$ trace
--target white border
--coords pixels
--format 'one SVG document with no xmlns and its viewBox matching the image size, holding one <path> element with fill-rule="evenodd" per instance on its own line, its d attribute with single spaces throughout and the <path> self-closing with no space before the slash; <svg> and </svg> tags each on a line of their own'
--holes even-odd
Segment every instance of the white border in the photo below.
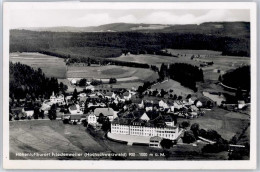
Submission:
<svg viewBox="0 0 260 172">
<path fill-rule="evenodd" d="M 256 33 L 256 3 L 252 2 L 191 2 L 186 3 L 174 2 L 108 2 L 52 2 L 5 2 L 3 5 L 3 46 L 4 44 L 3 53 L 3 122 L 3 164 L 5 169 L 152 169 L 156 170 L 167 169 L 256 169 L 256 154 L 257 150 L 256 145 L 256 132 L 257 84 L 256 79 L 257 74 L 256 47 L 257 42 L 256 41 L 257 36 Z M 251 110 L 250 141 L 251 139 L 250 148 L 250 160 L 246 161 L 183 161 L 105 161 L 70 161 L 48 160 L 9 160 L 9 115 L 9 90 L 9 15 L 11 10 L 22 9 L 32 9 L 37 9 L 250 9 L 251 35 Z"/>
</svg>

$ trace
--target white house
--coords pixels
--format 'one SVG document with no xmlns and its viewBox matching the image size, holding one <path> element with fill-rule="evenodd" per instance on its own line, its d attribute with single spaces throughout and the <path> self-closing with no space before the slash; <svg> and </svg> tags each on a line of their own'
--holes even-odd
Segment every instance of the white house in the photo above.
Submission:
<svg viewBox="0 0 260 172">
<path fill-rule="evenodd" d="M 51 97 L 50 95 L 50 103 L 54 104 L 58 103 L 60 105 L 64 105 L 65 103 L 64 96 L 62 94 L 56 97 L 54 94 L 54 91 Z"/>
<path fill-rule="evenodd" d="M 246 105 L 244 100 L 239 100 L 238 103 L 238 109 L 241 109 L 245 107 Z"/>
<path fill-rule="evenodd" d="M 130 100 L 132 96 L 130 92 L 126 92 L 124 93 L 123 94 L 123 98 L 126 100 Z"/>
<path fill-rule="evenodd" d="M 182 103 L 179 101 L 174 101 L 174 107 L 177 109 L 179 109 L 183 107 Z"/>
<path fill-rule="evenodd" d="M 76 85 L 77 81 L 76 79 L 72 79 L 70 82 L 72 83 L 70 84 Z"/>
<path fill-rule="evenodd" d="M 114 120 L 117 116 L 117 112 L 115 111 L 111 108 L 97 108 L 94 110 L 94 114 L 97 118 L 101 115 L 99 114 L 103 114 L 104 116 L 109 118 L 109 121 L 113 121 L 113 118 Z"/>
<path fill-rule="evenodd" d="M 77 96 L 80 97 L 86 97 L 88 95 L 85 93 L 81 93 Z"/>
<path fill-rule="evenodd" d="M 160 142 L 164 139 L 163 138 L 156 136 L 154 136 L 150 138 L 149 147 L 158 148 L 162 148 L 160 143 L 162 143 Z"/>
<path fill-rule="evenodd" d="M 86 90 L 89 90 L 94 91 L 95 89 L 96 88 L 92 85 L 88 85 L 90 86 L 86 86 Z"/>
<path fill-rule="evenodd" d="M 90 113 L 88 116 L 87 120 L 89 124 L 96 124 L 97 123 L 97 119 L 96 115 L 93 114 L 95 113 Z"/>
<path fill-rule="evenodd" d="M 144 104 L 143 99 L 139 105 L 138 103 L 139 108 L 144 108 Z"/>
<path fill-rule="evenodd" d="M 202 102 L 198 100 L 195 102 L 195 106 L 198 107 L 198 108 L 203 106 Z"/>
<path fill-rule="evenodd" d="M 159 103 L 159 107 L 165 108 L 163 109 L 169 108 L 168 104 L 166 103 L 162 100 L 160 100 Z"/>
<path fill-rule="evenodd" d="M 150 119 L 146 113 L 144 112 L 142 116 L 141 115 L 140 119 L 147 121 L 151 120 Z"/>
<path fill-rule="evenodd" d="M 76 114 L 74 115 L 79 114 L 83 114 L 83 112 L 82 112 L 80 107 L 77 103 L 76 105 L 73 105 L 69 107 L 69 110 L 70 114 Z"/>
<path fill-rule="evenodd" d="M 23 112 L 25 113 L 27 117 L 32 117 L 34 113 L 34 110 L 33 109 L 23 108 L 22 111 Z"/>
</svg>

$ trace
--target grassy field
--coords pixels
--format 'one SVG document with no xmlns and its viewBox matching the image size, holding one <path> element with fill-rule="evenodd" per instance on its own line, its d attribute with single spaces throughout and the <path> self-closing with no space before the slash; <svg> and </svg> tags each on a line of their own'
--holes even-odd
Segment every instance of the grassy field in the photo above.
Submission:
<svg viewBox="0 0 260 172">
<path fill-rule="evenodd" d="M 216 107 L 217 108 L 214 108 L 210 111 L 206 111 L 206 114 L 197 118 L 193 119 L 189 119 L 191 125 L 194 123 L 198 123 L 201 129 L 206 129 L 204 130 L 212 129 L 217 131 L 224 139 L 229 140 L 237 133 L 240 133 L 250 122 L 250 117 L 247 115 L 239 113 L 234 112 L 230 112 Z M 178 121 L 179 125 L 182 121 L 187 121 L 187 119 L 179 118 Z"/>
<path fill-rule="evenodd" d="M 158 78 L 158 74 L 149 69 L 137 68 L 121 66 L 109 65 L 105 66 L 70 66 L 68 67 L 67 76 L 69 78 L 77 78 L 98 79 L 103 79 L 108 81 L 109 78 L 116 78 L 118 82 L 129 82 L 136 81 L 141 80 L 139 81 L 155 80 Z"/>
<path fill-rule="evenodd" d="M 24 157 L 16 156 L 16 153 L 66 153 L 105 153 L 113 152 L 116 153 L 136 153 L 135 157 L 126 156 L 126 159 L 131 160 L 176 160 L 199 159 L 209 160 L 220 159 L 224 160 L 227 156 L 225 151 L 218 154 L 203 154 L 200 149 L 205 145 L 202 143 L 198 143 L 198 146 L 186 145 L 179 145 L 175 146 L 169 150 L 170 154 L 168 158 L 163 156 L 159 157 L 151 156 L 140 156 L 139 153 L 153 154 L 166 152 L 164 150 L 135 145 L 131 146 L 109 140 L 105 137 L 103 132 L 98 131 L 91 134 L 90 135 L 82 125 L 65 125 L 60 121 L 51 121 L 47 120 L 41 121 L 33 120 L 35 121 L 18 121 L 10 122 L 10 159 L 15 160 L 31 159 L 36 160 L 57 160 L 55 159 L 64 160 L 107 160 L 112 158 L 110 157 L 105 157 L 99 158 L 95 157 L 73 156 L 58 157 L 54 156 L 38 157 L 29 157 L 31 156 Z"/>
<path fill-rule="evenodd" d="M 44 55 L 39 53 L 10 53 L 10 61 L 14 63 L 18 62 L 28 65 L 32 67 L 36 70 L 40 67 L 47 77 L 65 78 L 66 76 L 66 65 L 64 61 L 64 59 L 55 57 L 53 56 Z"/>
<path fill-rule="evenodd" d="M 15 153 L 23 152 L 30 153 L 47 153 L 51 152 L 58 153 L 72 153 L 95 152 L 101 152 L 106 151 L 103 147 L 98 144 L 91 136 L 86 133 L 83 126 L 64 125 L 61 121 L 48 121 L 50 120 L 42 121 L 36 121 L 18 121 L 10 122 L 10 159 L 20 159 L 21 157 L 15 156 Z M 38 157 L 38 159 L 59 159 L 59 157 Z M 63 157 L 66 159 L 81 159 L 85 157 Z M 22 157 L 28 159 L 31 157 Z M 35 156 L 31 159 L 37 159 Z"/>
<path fill-rule="evenodd" d="M 169 52 L 175 55 L 178 55 L 178 57 L 163 56 L 157 55 L 144 54 L 138 55 L 123 55 L 117 58 L 112 58 L 115 60 L 132 62 L 145 63 L 151 65 L 155 65 L 160 68 L 162 62 L 163 63 L 167 64 L 172 63 L 186 63 L 198 66 L 204 62 L 209 62 L 213 61 L 214 65 L 213 66 L 205 67 L 202 68 L 204 72 L 204 79 L 207 80 L 217 80 L 219 76 L 219 72 L 218 74 L 216 70 L 219 70 L 225 72 L 231 69 L 234 69 L 243 65 L 250 65 L 250 58 L 246 57 L 228 56 L 223 56 L 222 57 L 221 52 L 208 50 L 186 50 L 172 49 L 168 49 L 168 53 Z M 198 55 L 201 57 L 191 60 L 191 55 L 198 56 Z"/>
<path fill-rule="evenodd" d="M 157 84 L 152 86 L 152 87 L 150 88 L 159 90 L 163 89 L 167 91 L 169 91 L 171 89 L 173 90 L 173 94 L 177 94 L 176 95 L 185 97 L 189 94 L 193 94 L 194 92 L 190 89 L 183 86 L 178 82 L 171 79 L 168 80 Z"/>
</svg>

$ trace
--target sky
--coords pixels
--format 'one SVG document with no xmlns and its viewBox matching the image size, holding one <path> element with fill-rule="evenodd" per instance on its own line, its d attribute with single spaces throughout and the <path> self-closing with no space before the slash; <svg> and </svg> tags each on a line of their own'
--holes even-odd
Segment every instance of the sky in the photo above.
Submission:
<svg viewBox="0 0 260 172">
<path fill-rule="evenodd" d="M 26 10 L 18 9 L 11 12 L 10 15 L 10 28 L 13 29 L 17 28 L 34 27 L 46 27 L 67 26 L 80 27 L 95 26 L 112 23 L 117 23 L 121 22 L 126 23 L 136 23 L 159 24 L 200 24 L 204 22 L 229 21 L 250 21 L 250 11 L 243 9 L 206 9 L 199 10 L 199 9 L 194 10 L 182 9 L 167 10 L 155 9 L 134 9 L 124 10 L 112 9 L 114 10 L 104 9 L 89 10 L 77 9 L 79 10 L 71 9 L 72 10 L 64 9 L 56 10 L 48 9 Z"/>
</svg>

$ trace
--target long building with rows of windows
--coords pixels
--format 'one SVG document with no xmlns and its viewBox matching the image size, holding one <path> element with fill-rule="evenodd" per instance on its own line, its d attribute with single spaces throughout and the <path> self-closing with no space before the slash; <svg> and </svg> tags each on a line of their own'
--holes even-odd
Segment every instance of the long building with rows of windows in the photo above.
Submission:
<svg viewBox="0 0 260 172">
<path fill-rule="evenodd" d="M 138 111 L 139 112 L 133 113 L 130 115 L 124 116 L 120 118 L 116 118 L 111 124 L 111 134 L 124 135 L 138 136 L 151 137 L 157 136 L 159 137 L 172 140 L 176 140 L 180 135 L 182 131 L 176 125 L 174 121 L 171 117 L 172 116 L 164 116 L 150 112 L 150 113 L 146 112 L 142 112 Z"/>
</svg>

